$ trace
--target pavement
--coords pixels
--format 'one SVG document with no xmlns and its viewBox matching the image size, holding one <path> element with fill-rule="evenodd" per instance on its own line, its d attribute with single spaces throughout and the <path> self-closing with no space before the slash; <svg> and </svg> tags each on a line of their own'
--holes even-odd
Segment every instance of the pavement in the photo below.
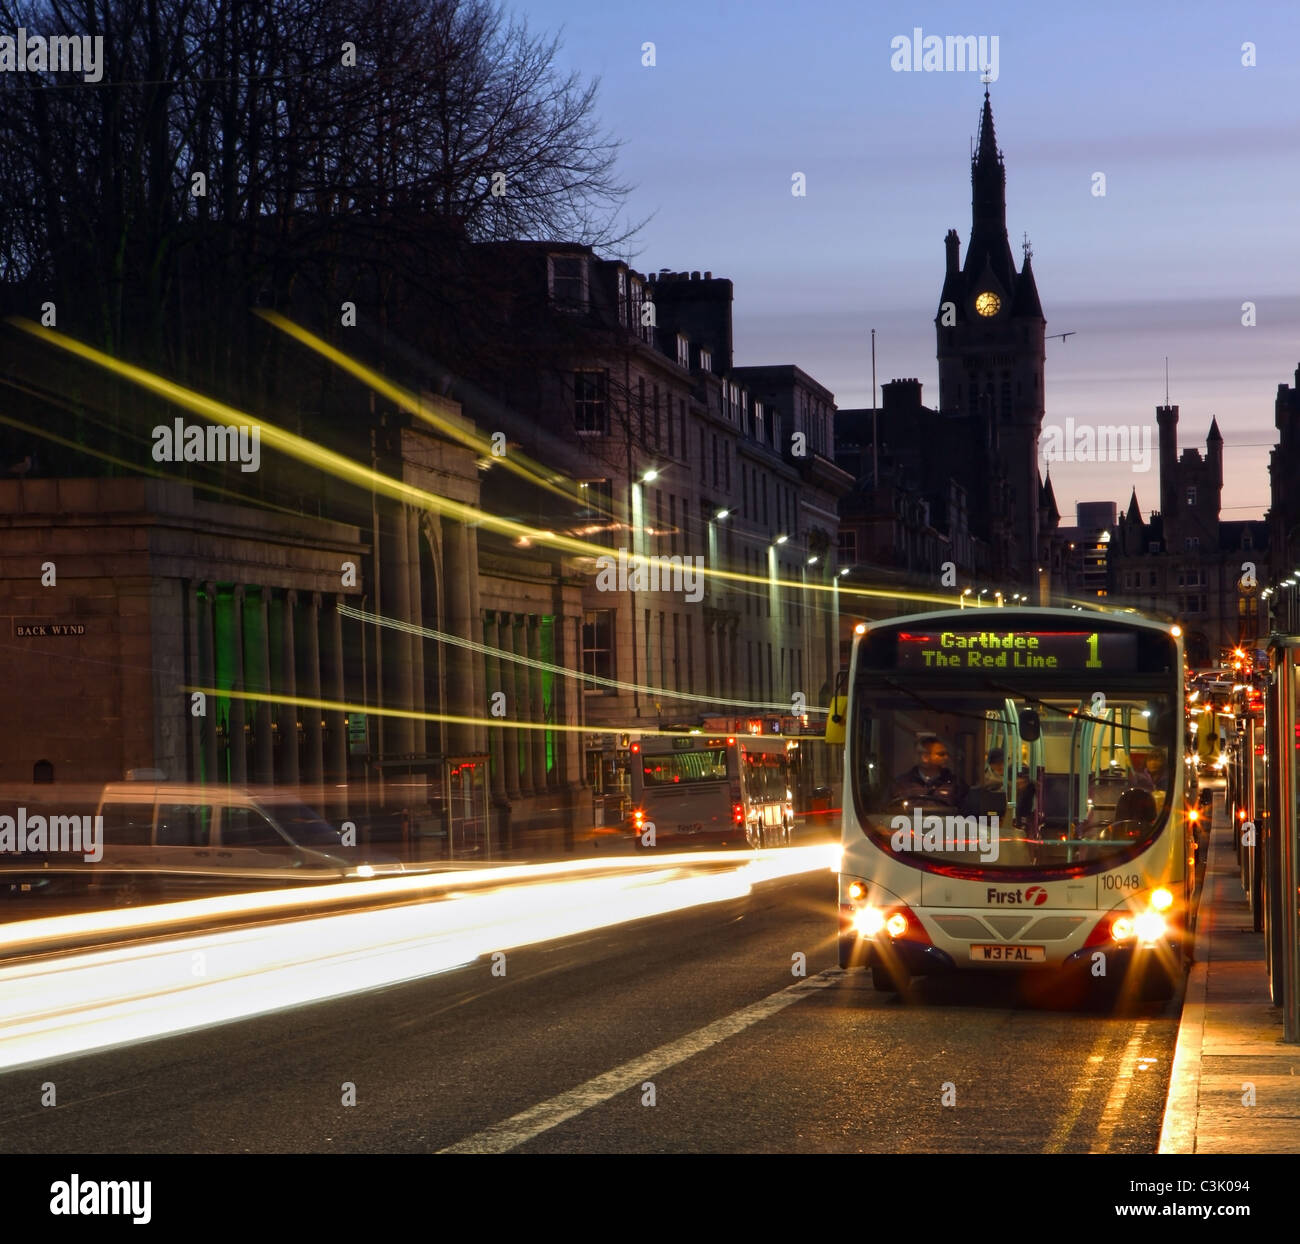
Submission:
<svg viewBox="0 0 1300 1244">
<path fill-rule="evenodd" d="M 1216 794 L 1203 893 L 1198 917 L 1196 954 L 1186 991 L 1158 1152 L 1164 1154 L 1224 1154 L 1300 1153 L 1300 1044 L 1282 1044 L 1282 1011 L 1270 1003 L 1262 934 L 1253 932 L 1248 902 L 1242 886 L 1222 794 Z"/>
</svg>

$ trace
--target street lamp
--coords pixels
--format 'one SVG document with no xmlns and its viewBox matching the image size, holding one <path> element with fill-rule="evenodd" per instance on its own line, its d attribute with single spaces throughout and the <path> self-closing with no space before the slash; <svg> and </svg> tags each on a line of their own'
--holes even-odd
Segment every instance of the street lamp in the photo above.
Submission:
<svg viewBox="0 0 1300 1244">
<path fill-rule="evenodd" d="M 959 607 L 964 609 L 965 602 L 965 598 L 972 594 L 972 589 L 969 587 L 963 591 L 959 597 Z"/>
<path fill-rule="evenodd" d="M 788 540 L 788 536 L 783 534 L 777 537 L 775 541 L 775 545 L 781 545 L 785 544 Z"/>
<path fill-rule="evenodd" d="M 977 599 L 977 605 L 982 608 L 982 597 L 988 593 L 989 589 L 984 589 L 979 592 Z"/>
<path fill-rule="evenodd" d="M 721 509 L 716 512 L 715 517 L 718 520 L 724 520 L 728 518 L 730 514 L 729 509 Z"/>
<path fill-rule="evenodd" d="M 651 468 L 646 471 L 641 478 L 642 482 L 654 482 L 658 477 L 659 473 L 655 469 Z"/>
<path fill-rule="evenodd" d="M 812 565 L 816 564 L 819 560 L 817 556 L 813 556 L 808 559 L 807 565 Z"/>
</svg>

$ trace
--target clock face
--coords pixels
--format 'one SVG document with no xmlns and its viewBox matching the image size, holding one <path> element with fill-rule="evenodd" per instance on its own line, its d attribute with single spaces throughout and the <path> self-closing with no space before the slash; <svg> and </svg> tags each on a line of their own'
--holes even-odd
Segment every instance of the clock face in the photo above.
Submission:
<svg viewBox="0 0 1300 1244">
<path fill-rule="evenodd" d="M 989 317 L 996 315 L 1000 308 L 1001 303 L 999 297 L 991 291 L 986 291 L 977 295 L 975 302 L 975 309 L 980 316 Z"/>
</svg>

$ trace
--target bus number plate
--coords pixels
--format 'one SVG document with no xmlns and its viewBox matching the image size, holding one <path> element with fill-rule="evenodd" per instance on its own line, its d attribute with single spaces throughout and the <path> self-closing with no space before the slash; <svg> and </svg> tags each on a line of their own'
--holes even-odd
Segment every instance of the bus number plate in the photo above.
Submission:
<svg viewBox="0 0 1300 1244">
<path fill-rule="evenodd" d="M 702 823 L 690 823 L 688 824 L 682 824 L 678 826 L 678 832 L 684 834 L 693 834 L 701 832 L 703 827 Z"/>
<path fill-rule="evenodd" d="M 1045 947 L 1028 945 L 978 944 L 971 946 L 971 959 L 980 962 L 1046 962 Z"/>
</svg>

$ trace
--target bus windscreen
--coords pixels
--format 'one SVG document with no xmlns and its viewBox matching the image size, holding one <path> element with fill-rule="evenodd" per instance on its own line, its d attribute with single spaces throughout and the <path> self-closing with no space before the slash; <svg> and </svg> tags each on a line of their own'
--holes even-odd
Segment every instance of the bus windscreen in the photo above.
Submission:
<svg viewBox="0 0 1300 1244">
<path fill-rule="evenodd" d="M 724 748 L 714 748 L 642 756 L 643 783 L 647 787 L 692 783 L 725 781 L 727 777 L 726 753 Z"/>
</svg>

